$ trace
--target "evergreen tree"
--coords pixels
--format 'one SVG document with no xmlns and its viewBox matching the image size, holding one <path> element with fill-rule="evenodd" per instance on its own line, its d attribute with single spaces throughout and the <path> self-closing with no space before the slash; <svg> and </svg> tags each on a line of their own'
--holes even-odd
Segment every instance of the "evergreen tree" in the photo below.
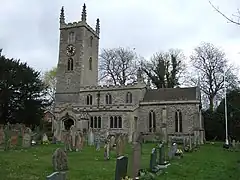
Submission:
<svg viewBox="0 0 240 180">
<path fill-rule="evenodd" d="M 19 60 L 9 59 L 3 56 L 0 56 L 0 123 L 4 124 L 8 122 L 11 123 L 23 123 L 27 125 L 39 125 L 43 115 L 44 107 L 49 103 L 43 98 L 46 92 L 44 84 L 41 80 L 40 73 L 36 71 L 30 67 L 25 63 L 20 62 Z"/>
</svg>

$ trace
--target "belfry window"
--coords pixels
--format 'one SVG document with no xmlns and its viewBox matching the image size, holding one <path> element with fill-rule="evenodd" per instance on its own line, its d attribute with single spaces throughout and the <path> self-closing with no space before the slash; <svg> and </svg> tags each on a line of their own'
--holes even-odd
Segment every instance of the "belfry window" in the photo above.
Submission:
<svg viewBox="0 0 240 180">
<path fill-rule="evenodd" d="M 68 41 L 69 45 L 70 44 L 75 42 L 75 33 L 74 32 L 70 32 L 69 34 Z"/>
<path fill-rule="evenodd" d="M 71 58 L 69 58 L 67 64 L 67 70 L 69 71 L 73 71 L 73 59 Z"/>
<path fill-rule="evenodd" d="M 90 57 L 89 60 L 89 70 L 92 70 L 92 57 Z"/>
</svg>

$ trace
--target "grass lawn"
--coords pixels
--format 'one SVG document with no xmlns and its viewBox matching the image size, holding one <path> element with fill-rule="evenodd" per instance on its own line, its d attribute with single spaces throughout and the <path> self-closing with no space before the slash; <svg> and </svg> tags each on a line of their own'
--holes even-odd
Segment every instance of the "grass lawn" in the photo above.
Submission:
<svg viewBox="0 0 240 180">
<path fill-rule="evenodd" d="M 159 176 L 158 179 L 173 180 L 240 180 L 240 163 L 237 162 L 240 160 L 240 152 L 229 152 L 223 150 L 220 144 L 212 145 L 207 145 L 201 146 L 201 149 L 197 152 L 189 153 L 185 153 L 183 159 L 177 160 L 173 160 L 164 174 Z M 42 145 L 23 150 L 14 150 L 6 152 L 0 151 L 0 180 L 45 180 L 46 176 L 52 173 L 52 164 L 51 159 L 53 151 L 59 146 L 56 145 Z M 71 180 L 114 180 L 115 162 L 115 153 L 111 154 L 112 158 L 108 161 L 104 161 L 103 156 L 103 149 L 97 153 L 93 147 L 85 147 L 84 152 L 74 152 L 68 153 L 69 169 L 68 178 Z M 155 144 L 144 144 L 143 147 L 142 164 L 142 168 L 149 168 L 149 162 L 151 149 Z M 130 146 L 126 149 L 126 153 L 131 154 Z M 131 158 L 130 156 L 129 164 L 131 164 Z"/>
</svg>

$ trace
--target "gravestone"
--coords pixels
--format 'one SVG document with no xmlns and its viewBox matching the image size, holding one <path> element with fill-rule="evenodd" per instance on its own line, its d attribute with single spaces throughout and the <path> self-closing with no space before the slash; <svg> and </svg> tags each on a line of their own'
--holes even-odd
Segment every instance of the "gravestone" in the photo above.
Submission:
<svg viewBox="0 0 240 180">
<path fill-rule="evenodd" d="M 159 149 L 159 157 L 158 164 L 160 165 L 164 165 L 165 163 L 165 152 L 164 145 L 162 142 L 161 145 L 160 143 L 158 147 Z"/>
<path fill-rule="evenodd" d="M 46 134 L 47 133 L 44 133 L 42 138 L 42 142 L 48 142 L 48 138 Z"/>
<path fill-rule="evenodd" d="M 133 145 L 133 149 L 132 162 L 133 160 L 132 167 L 132 177 L 134 178 L 138 177 L 139 172 L 141 163 L 141 144 L 138 142 L 134 142 Z"/>
<path fill-rule="evenodd" d="M 26 148 L 31 146 L 31 135 L 28 133 L 24 133 L 22 141 L 22 147 Z"/>
<path fill-rule="evenodd" d="M 98 132 L 95 137 L 95 143 L 96 151 L 100 151 L 101 140 L 100 139 L 100 135 Z"/>
<path fill-rule="evenodd" d="M 178 148 L 176 143 L 173 143 L 171 147 L 170 146 L 169 154 L 168 152 L 169 159 L 172 159 L 175 155 L 177 151 L 177 147 Z"/>
<path fill-rule="evenodd" d="M 46 180 L 66 180 L 67 179 L 66 176 L 66 172 L 55 172 L 50 175 L 46 177 Z"/>
<path fill-rule="evenodd" d="M 0 127 L 0 147 L 3 143 L 4 145 L 5 136 L 4 132 L 3 127 Z"/>
<path fill-rule="evenodd" d="M 236 150 L 236 142 L 234 138 L 232 141 L 232 149 L 235 150 Z"/>
<path fill-rule="evenodd" d="M 120 156 L 119 158 L 118 156 L 116 163 L 115 176 L 115 180 L 120 180 L 125 177 L 126 177 L 127 173 L 128 163 L 128 157 L 124 156 Z"/>
<path fill-rule="evenodd" d="M 110 144 L 108 140 L 105 141 L 104 150 L 104 158 L 105 160 L 109 160 L 110 158 Z"/>
<path fill-rule="evenodd" d="M 61 148 L 57 148 L 53 154 L 52 158 L 52 162 L 54 171 L 58 171 L 56 172 L 63 171 L 67 171 L 68 169 L 68 165 L 67 156 L 65 152 L 65 150 L 64 152 Z"/>
<path fill-rule="evenodd" d="M 236 143 L 236 151 L 239 151 L 240 149 L 240 142 L 238 140 Z"/>
<path fill-rule="evenodd" d="M 157 153 L 156 148 L 153 148 L 150 156 L 150 169 L 152 172 L 156 172 L 156 169 L 155 169 L 157 165 Z"/>
</svg>

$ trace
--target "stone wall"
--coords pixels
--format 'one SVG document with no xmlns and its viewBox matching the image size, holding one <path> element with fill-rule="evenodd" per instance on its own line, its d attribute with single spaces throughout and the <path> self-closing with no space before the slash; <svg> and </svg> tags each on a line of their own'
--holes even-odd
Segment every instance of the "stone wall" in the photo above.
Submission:
<svg viewBox="0 0 240 180">
<path fill-rule="evenodd" d="M 194 128 L 195 127 L 199 127 L 199 109 L 197 104 L 173 104 L 169 105 L 160 105 L 148 106 L 146 105 L 142 106 L 141 104 L 139 111 L 139 126 L 141 127 L 141 131 L 146 132 L 148 132 L 148 123 L 149 113 L 152 109 L 155 112 L 156 116 L 156 123 L 157 129 L 161 129 L 163 125 L 162 111 L 164 108 L 166 109 L 167 117 L 166 123 L 167 127 L 167 133 L 170 134 L 175 133 L 175 112 L 179 109 L 182 113 L 183 127 L 183 133 L 188 133 L 190 129 Z"/>
</svg>

